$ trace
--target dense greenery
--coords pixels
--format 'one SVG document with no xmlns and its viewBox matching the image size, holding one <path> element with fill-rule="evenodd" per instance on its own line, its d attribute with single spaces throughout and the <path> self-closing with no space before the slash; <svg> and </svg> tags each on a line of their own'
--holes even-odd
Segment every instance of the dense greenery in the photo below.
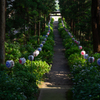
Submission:
<svg viewBox="0 0 100 100">
<path fill-rule="evenodd" d="M 84 40 L 82 39 L 88 40 L 92 40 L 92 32 L 91 34 L 92 30 L 92 26 L 91 23 L 92 25 L 91 20 L 92 20 L 91 17 L 91 7 L 92 1 L 90 0 L 66 0 L 62 1 L 64 0 L 59 0 L 60 9 L 62 16 L 63 17 L 65 18 L 67 23 L 71 28 L 71 32 L 73 32 L 73 33 L 77 39 Z"/>
<path fill-rule="evenodd" d="M 39 81 L 43 79 L 44 74 L 49 72 L 51 68 L 51 67 L 53 52 L 54 41 L 53 36 L 53 23 L 54 19 L 51 19 L 50 28 L 50 34 L 48 37 L 46 42 L 43 47 L 41 52 L 40 53 L 32 62 L 28 60 L 28 56 L 34 52 L 39 46 L 37 43 L 37 36 L 33 36 L 32 34 L 26 34 L 28 35 L 27 37 L 23 35 L 22 37 L 16 37 L 16 40 L 12 41 L 7 35 L 7 41 L 5 42 L 6 56 L 6 60 L 10 60 L 8 59 L 14 60 L 15 64 L 15 65 L 13 68 L 9 69 L 4 65 L 0 65 L 0 85 L 0 99 L 5 100 L 9 100 L 7 99 L 14 100 L 37 100 L 38 95 L 39 91 L 38 86 L 37 86 Z M 44 40 L 46 33 L 47 35 L 48 30 L 48 26 L 46 26 L 46 28 L 44 32 L 42 34 L 45 36 L 40 35 L 40 43 Z M 23 65 L 19 64 L 19 58 L 21 57 L 25 57 L 26 59 L 26 63 Z"/>
<path fill-rule="evenodd" d="M 31 62 L 28 60 L 28 56 L 34 52 L 39 46 L 39 45 L 44 39 L 48 31 L 48 23 L 47 23 L 50 19 L 49 13 L 53 11 L 58 10 L 60 5 L 60 9 L 62 17 L 65 27 L 66 28 L 72 33 L 74 38 L 75 38 L 81 42 L 82 48 L 84 50 L 91 56 L 95 57 L 95 61 L 93 63 L 89 63 L 82 55 L 80 55 L 81 50 L 78 48 L 77 44 L 74 43 L 63 27 L 62 22 L 61 24 L 62 19 L 59 19 L 59 33 L 63 39 L 63 44 L 65 47 L 65 55 L 68 60 L 68 65 L 69 63 L 71 73 L 71 77 L 73 81 L 73 87 L 69 93 L 68 93 L 73 100 L 99 100 L 100 98 L 100 68 L 97 64 L 97 60 L 100 55 L 100 54 L 97 53 L 93 54 L 93 43 L 94 43 L 94 48 L 95 48 L 99 49 L 98 42 L 100 45 L 99 40 L 99 38 L 95 41 L 93 42 L 92 25 L 91 18 L 94 16 L 91 16 L 91 4 L 93 5 L 91 0 L 59 0 L 59 7 L 57 3 L 56 6 L 56 10 L 55 7 L 55 0 L 7 0 L 6 3 L 6 17 L 4 17 L 6 20 L 6 24 L 5 45 L 5 60 L 14 60 L 15 64 L 14 68 L 9 69 L 4 65 L 0 64 L 0 99 L 5 100 L 37 100 L 39 90 L 37 85 L 39 81 L 43 78 L 44 74 L 49 72 L 51 68 L 53 52 L 54 41 L 53 38 L 53 23 L 54 19 L 51 19 L 50 28 L 50 34 L 46 42 L 43 46 L 42 50 L 38 56 L 33 59 L 35 60 Z M 27 62 L 23 65 L 19 64 L 19 61 L 18 61 L 20 57 L 25 57 Z M 96 47 L 95 45 L 96 41 L 97 42 L 97 43 Z M 97 16 L 99 15 L 95 14 L 93 14 Z M 97 37 L 99 36 L 98 34 Z"/>
<path fill-rule="evenodd" d="M 9 69 L 4 65 L 0 65 L 0 99 L 5 100 L 37 100 L 38 95 L 39 91 L 37 84 L 43 77 L 45 73 L 48 73 L 51 67 L 53 51 L 54 40 L 53 39 L 53 19 L 51 19 L 50 28 L 50 34 L 47 40 L 42 49 L 43 49 L 38 57 L 35 57 L 34 61 L 32 61 L 32 63 L 28 60 L 27 60 L 29 55 L 34 53 L 33 52 L 39 47 L 39 45 L 44 39 L 48 31 L 48 26 L 47 26 L 50 19 L 49 18 L 49 13 L 53 10 L 55 10 L 55 0 L 34 0 L 36 1 L 30 0 L 7 0 L 6 3 L 6 27 L 5 42 L 5 52 L 5 61 L 9 60 L 13 60 L 15 64 L 13 68 Z M 25 57 L 26 59 L 26 63 L 23 65 L 19 64 L 19 58 L 21 57 Z"/>
<path fill-rule="evenodd" d="M 55 10 L 55 0 L 28 0 L 29 1 L 25 0 L 24 1 L 22 0 L 7 0 L 6 5 L 6 36 L 8 36 L 11 38 L 9 39 L 14 39 L 15 35 L 14 34 L 18 35 L 17 36 L 17 37 L 21 36 L 20 37 L 24 34 L 24 35 L 28 34 L 26 35 L 32 34 L 36 35 L 37 33 L 39 36 L 37 28 L 39 29 L 39 21 L 41 24 L 40 26 L 43 27 L 39 30 L 42 32 L 43 32 L 45 28 L 45 24 L 49 21 L 49 13 Z M 19 33 L 19 34 L 15 34 L 17 33 Z"/>
<path fill-rule="evenodd" d="M 68 91 L 71 93 L 68 95 L 72 95 L 74 96 L 69 96 L 73 98 L 70 100 L 99 100 L 100 98 L 100 68 L 97 64 L 97 60 L 100 55 L 99 53 L 92 54 L 91 50 L 91 46 L 90 48 L 87 48 L 82 45 L 83 49 L 87 52 L 88 52 L 89 55 L 95 57 L 95 61 L 93 63 L 89 63 L 88 60 L 84 59 L 84 57 L 80 54 L 81 50 L 77 47 L 79 46 L 75 44 L 72 40 L 72 39 L 65 30 L 61 24 L 61 19 L 59 19 L 59 33 L 62 37 L 63 39 L 63 43 L 66 49 L 65 52 L 65 54 L 68 60 L 68 63 L 70 67 L 71 75 L 73 82 L 73 88 L 71 90 L 72 92 Z M 65 26 L 68 30 L 68 24 L 65 24 Z"/>
</svg>

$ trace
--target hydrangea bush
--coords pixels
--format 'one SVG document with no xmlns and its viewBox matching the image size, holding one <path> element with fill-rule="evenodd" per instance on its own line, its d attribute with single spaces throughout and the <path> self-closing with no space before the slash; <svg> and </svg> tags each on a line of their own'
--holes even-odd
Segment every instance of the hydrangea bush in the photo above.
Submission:
<svg viewBox="0 0 100 100">
<path fill-rule="evenodd" d="M 97 65 L 97 60 L 100 56 L 100 54 L 97 53 L 93 54 L 92 49 L 92 48 L 83 47 L 83 48 L 89 55 L 94 57 L 95 59 L 96 60 L 92 63 L 90 63 L 89 64 L 88 59 L 84 59 L 84 57 L 80 54 L 81 50 L 79 50 L 77 45 L 72 41 L 71 40 L 67 32 L 66 31 L 66 35 L 64 31 L 64 36 L 66 36 L 66 40 L 65 37 L 61 37 L 63 38 L 63 43 L 65 47 L 66 51 L 65 49 L 65 54 L 68 60 L 68 63 L 70 67 L 72 82 L 73 80 L 73 88 L 71 89 L 73 94 L 72 93 L 73 97 L 72 95 L 72 100 L 100 100 L 100 66 Z M 61 19 L 59 19 L 59 29 L 60 34 L 63 34 L 64 28 L 61 27 L 62 23 L 61 24 Z M 68 39 L 67 37 L 68 35 Z"/>
</svg>

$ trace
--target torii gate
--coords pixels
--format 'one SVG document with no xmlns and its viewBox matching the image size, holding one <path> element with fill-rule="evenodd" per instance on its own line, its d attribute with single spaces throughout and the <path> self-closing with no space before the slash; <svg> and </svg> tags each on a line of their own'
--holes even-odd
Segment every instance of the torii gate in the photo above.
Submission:
<svg viewBox="0 0 100 100">
<path fill-rule="evenodd" d="M 61 19 L 61 12 L 57 11 L 55 12 L 51 12 L 49 15 L 50 20 L 52 17 L 53 17 L 56 22 L 60 16 Z"/>
<path fill-rule="evenodd" d="M 58 12 L 52 12 L 48 15 L 50 16 L 61 16 L 61 12 L 57 11 Z M 58 15 L 58 14 L 59 14 L 60 15 Z"/>
</svg>

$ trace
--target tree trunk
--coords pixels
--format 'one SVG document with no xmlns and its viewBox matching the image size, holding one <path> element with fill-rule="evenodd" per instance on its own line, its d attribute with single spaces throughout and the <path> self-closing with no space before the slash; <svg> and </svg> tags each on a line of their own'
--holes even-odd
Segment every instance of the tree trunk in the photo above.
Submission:
<svg viewBox="0 0 100 100">
<path fill-rule="evenodd" d="M 100 0 L 92 0 L 92 11 L 91 9 L 92 17 L 92 27 L 93 41 L 93 50 L 94 54 L 95 52 L 99 52 L 100 54 L 100 32 L 99 34 L 100 30 L 99 31 L 100 27 Z"/>
<path fill-rule="evenodd" d="M 46 26 L 46 14 L 44 17 L 44 30 Z"/>
<path fill-rule="evenodd" d="M 40 39 L 39 40 L 40 35 L 40 19 L 38 22 L 38 37 L 37 42 L 39 45 Z"/>
<path fill-rule="evenodd" d="M 98 51 L 96 51 L 100 53 L 100 0 L 97 0 L 97 5 L 98 3 L 97 8 L 97 20 L 98 32 Z"/>
<path fill-rule="evenodd" d="M 81 29 L 80 31 L 79 40 L 81 40 Z"/>
<path fill-rule="evenodd" d="M 36 18 L 35 19 L 34 30 L 34 35 L 36 36 L 37 31 L 37 27 Z"/>
<path fill-rule="evenodd" d="M 45 30 L 46 22 L 46 17 L 44 13 L 44 19 L 42 23 L 42 32 L 46 31 Z"/>
<path fill-rule="evenodd" d="M 50 19 L 50 13 L 47 18 L 48 23 Z"/>
<path fill-rule="evenodd" d="M 5 0 L 0 0 L 0 14 L 1 12 L 0 17 L 0 62 L 1 64 L 5 64 L 5 44 L 4 46 L 5 38 Z"/>
<path fill-rule="evenodd" d="M 73 33 L 75 36 L 74 29 L 74 20 L 73 23 Z"/>
<path fill-rule="evenodd" d="M 71 19 L 71 31 L 73 31 L 73 19 Z"/>
</svg>

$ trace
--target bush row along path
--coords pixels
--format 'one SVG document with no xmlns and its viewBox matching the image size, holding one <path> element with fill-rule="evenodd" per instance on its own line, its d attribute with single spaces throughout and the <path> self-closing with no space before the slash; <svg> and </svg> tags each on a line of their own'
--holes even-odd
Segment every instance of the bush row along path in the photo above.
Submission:
<svg viewBox="0 0 100 100">
<path fill-rule="evenodd" d="M 47 78 L 45 78 L 45 82 L 42 82 L 41 86 L 40 84 L 39 86 L 40 90 L 40 94 L 38 100 L 67 100 L 66 96 L 66 92 L 72 87 L 72 82 L 68 75 L 69 74 L 70 74 L 69 68 L 67 63 L 67 59 L 65 58 L 64 51 L 65 50 L 62 44 L 62 40 L 59 34 L 58 33 L 58 21 L 55 21 L 54 24 L 54 34 L 55 44 L 54 49 L 53 64 L 51 70 L 47 75 Z"/>
</svg>

